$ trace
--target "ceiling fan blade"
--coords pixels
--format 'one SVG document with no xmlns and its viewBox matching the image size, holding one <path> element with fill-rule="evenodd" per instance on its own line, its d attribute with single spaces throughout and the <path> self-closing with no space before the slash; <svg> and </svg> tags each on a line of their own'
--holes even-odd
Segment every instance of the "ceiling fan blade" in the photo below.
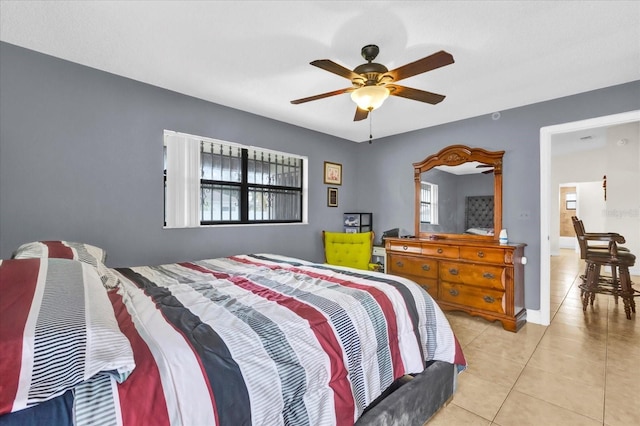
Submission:
<svg viewBox="0 0 640 426">
<path fill-rule="evenodd" d="M 494 169 L 489 169 L 491 170 L 487 170 L 480 173 L 484 174 L 489 174 L 493 173 Z"/>
<path fill-rule="evenodd" d="M 489 167 L 493 168 L 495 166 L 488 164 L 480 164 L 476 165 L 476 168 L 489 168 Z"/>
<path fill-rule="evenodd" d="M 369 111 L 367 110 L 362 109 L 358 107 L 356 107 L 356 112 L 354 117 L 354 121 L 360 121 L 365 119 L 368 117 Z"/>
<path fill-rule="evenodd" d="M 330 60 L 326 59 L 312 61 L 310 64 L 350 80 L 359 79 L 364 79 L 361 75 L 355 73 L 351 70 L 340 65 Z"/>
<path fill-rule="evenodd" d="M 395 85 L 396 84 L 390 85 L 389 84 L 385 86 L 390 90 L 390 95 L 402 97 L 409 99 L 427 103 L 432 104 L 436 104 L 440 102 L 445 99 L 444 95 L 434 93 L 411 88 L 403 86 Z"/>
<path fill-rule="evenodd" d="M 325 98 L 353 91 L 355 89 L 352 87 L 342 89 L 313 96 L 299 99 L 290 101 L 293 104 L 299 104 L 307 102 Z"/>
<path fill-rule="evenodd" d="M 413 62 L 397 68 L 384 74 L 389 75 L 393 78 L 393 81 L 397 81 L 441 67 L 454 63 L 454 59 L 452 55 L 445 51 L 440 51 L 431 55 Z"/>
</svg>

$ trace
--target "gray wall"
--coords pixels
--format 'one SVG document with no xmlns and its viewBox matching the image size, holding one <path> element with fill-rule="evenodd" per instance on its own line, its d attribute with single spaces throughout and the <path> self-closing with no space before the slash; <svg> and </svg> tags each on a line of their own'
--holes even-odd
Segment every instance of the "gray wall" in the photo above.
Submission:
<svg viewBox="0 0 640 426">
<path fill-rule="evenodd" d="M 342 211 L 372 211 L 375 232 L 401 226 L 403 233 L 413 233 L 413 164 L 453 143 L 494 150 L 504 150 L 503 224 L 509 231 L 509 240 L 528 244 L 526 254 L 531 262 L 525 267 L 526 308 L 539 309 L 540 262 L 539 137 L 540 127 L 640 109 L 640 81 L 505 111 L 497 122 L 487 115 L 360 144 L 325 135 L 214 104 L 33 52 L 0 42 L 0 258 L 6 258 L 22 242 L 45 239 L 65 239 L 92 243 L 108 250 L 110 266 L 152 264 L 249 252 L 269 252 L 322 261 L 321 229 L 341 231 Z M 162 129 L 173 130 L 309 156 L 310 225 L 232 227 L 172 230 L 163 230 Z M 326 187 L 322 177 L 324 160 L 343 163 L 343 184 L 339 190 L 339 208 L 326 207 Z M 521 211 L 529 214 L 527 219 L 519 219 Z"/>
<path fill-rule="evenodd" d="M 342 211 L 356 211 L 356 179 L 357 145 L 352 142 L 217 105 L 0 42 L 0 258 L 8 258 L 21 243 L 44 239 L 61 239 L 86 242 L 107 249 L 109 266 L 153 264 L 250 252 L 270 252 L 318 261 L 323 261 L 321 230 L 342 230 Z M 259 226 L 163 230 L 163 129 L 205 136 L 309 156 L 309 225 Z M 343 164 L 343 184 L 339 188 L 339 208 L 327 207 L 323 170 L 324 160 Z"/>
<path fill-rule="evenodd" d="M 503 111 L 499 120 L 493 121 L 490 114 L 376 140 L 371 145 L 365 144 L 359 145 L 358 180 L 359 209 L 375 211 L 376 222 L 374 227 L 377 231 L 400 226 L 402 233 L 414 234 L 413 215 L 414 192 L 412 163 L 419 161 L 449 145 L 460 144 L 492 150 L 504 150 L 503 181 L 503 227 L 508 230 L 509 241 L 527 244 L 525 253 L 529 261 L 525 268 L 525 306 L 530 309 L 540 309 L 540 281 L 550 279 L 540 276 L 540 131 L 543 127 L 640 109 L 640 81 L 625 84 Z"/>
</svg>

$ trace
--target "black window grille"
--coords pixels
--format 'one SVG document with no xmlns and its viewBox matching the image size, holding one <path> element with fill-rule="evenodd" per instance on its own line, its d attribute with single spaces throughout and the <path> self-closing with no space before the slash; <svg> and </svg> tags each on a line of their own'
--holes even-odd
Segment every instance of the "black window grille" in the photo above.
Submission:
<svg viewBox="0 0 640 426">
<path fill-rule="evenodd" d="M 276 152 L 211 141 L 200 141 L 200 163 L 201 167 L 200 186 L 200 225 L 226 224 L 279 223 L 303 222 L 303 158 Z"/>
</svg>

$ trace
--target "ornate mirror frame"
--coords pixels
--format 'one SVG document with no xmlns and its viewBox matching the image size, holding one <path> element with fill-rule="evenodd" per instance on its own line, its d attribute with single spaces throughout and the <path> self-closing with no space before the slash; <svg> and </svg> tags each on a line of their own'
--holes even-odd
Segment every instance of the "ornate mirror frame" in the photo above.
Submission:
<svg viewBox="0 0 640 426">
<path fill-rule="evenodd" d="M 413 163 L 414 171 L 415 197 L 415 236 L 421 238 L 441 238 L 464 239 L 498 240 L 500 231 L 502 227 L 502 166 L 504 151 L 488 151 L 481 148 L 472 148 L 462 145 L 453 145 L 443 149 L 438 153 L 428 156 L 422 162 Z M 459 234 L 448 234 L 429 232 L 420 232 L 420 214 L 421 174 L 437 166 L 456 166 L 468 162 L 475 162 L 473 161 L 494 166 L 494 236 Z"/>
</svg>

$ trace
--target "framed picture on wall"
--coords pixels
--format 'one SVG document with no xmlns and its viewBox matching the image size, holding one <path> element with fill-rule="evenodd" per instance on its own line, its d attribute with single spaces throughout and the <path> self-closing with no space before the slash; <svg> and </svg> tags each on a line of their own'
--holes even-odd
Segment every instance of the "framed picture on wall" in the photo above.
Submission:
<svg viewBox="0 0 640 426">
<path fill-rule="evenodd" d="M 324 161 L 324 183 L 326 184 L 341 185 L 342 181 L 342 165 L 337 163 L 328 162 Z"/>
<path fill-rule="evenodd" d="M 330 207 L 338 207 L 338 188 L 333 188 L 329 187 L 327 191 L 327 205 Z"/>
</svg>

